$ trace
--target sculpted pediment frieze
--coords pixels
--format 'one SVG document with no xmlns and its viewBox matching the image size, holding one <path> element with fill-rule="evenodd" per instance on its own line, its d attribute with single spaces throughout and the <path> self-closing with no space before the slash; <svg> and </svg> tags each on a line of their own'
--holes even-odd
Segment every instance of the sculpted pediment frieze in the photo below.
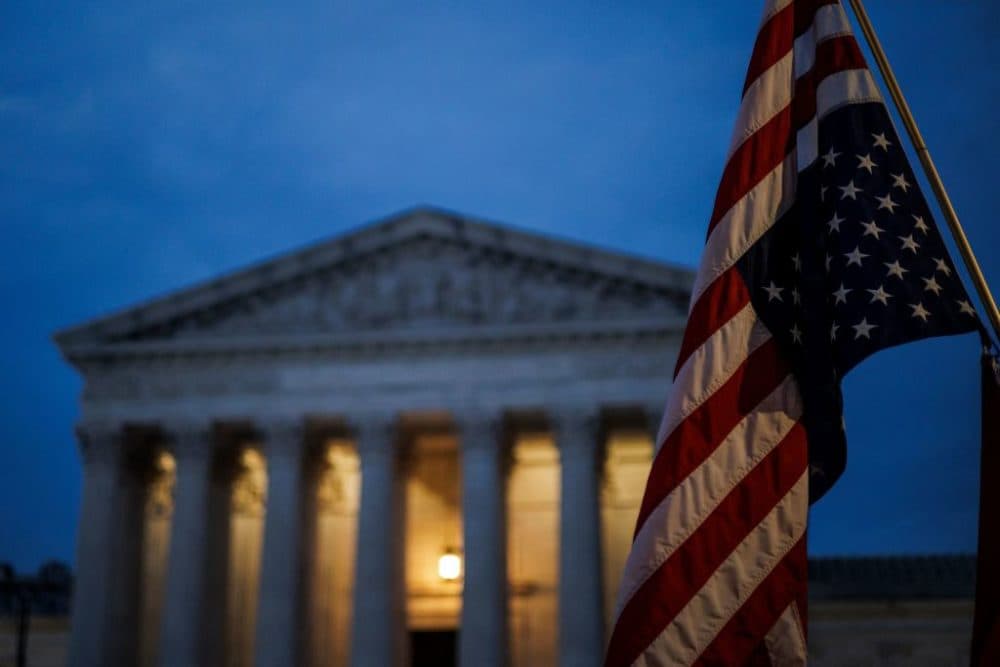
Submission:
<svg viewBox="0 0 1000 667">
<path fill-rule="evenodd" d="M 351 256 L 320 270 L 272 284 L 167 322 L 136 329 L 118 340 L 142 340 L 329 333 L 451 327 L 558 323 L 563 322 L 669 318 L 684 314 L 688 294 L 680 290 L 590 269 L 521 255 L 503 250 L 431 237 L 414 238 L 370 253 Z"/>
</svg>

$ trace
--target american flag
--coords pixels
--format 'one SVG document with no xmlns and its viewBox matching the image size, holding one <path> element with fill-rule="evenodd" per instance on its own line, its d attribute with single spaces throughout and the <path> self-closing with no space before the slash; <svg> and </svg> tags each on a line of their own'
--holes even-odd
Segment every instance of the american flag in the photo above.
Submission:
<svg viewBox="0 0 1000 667">
<path fill-rule="evenodd" d="M 806 531 L 808 504 L 826 493 L 845 467 L 846 453 L 840 379 L 864 358 L 883 348 L 927 337 L 981 330 L 981 325 L 951 261 L 840 2 L 833 0 L 768 0 L 752 55 L 737 121 L 711 219 L 676 370 L 619 595 L 617 615 L 605 665 L 797 665 L 806 663 Z"/>
</svg>

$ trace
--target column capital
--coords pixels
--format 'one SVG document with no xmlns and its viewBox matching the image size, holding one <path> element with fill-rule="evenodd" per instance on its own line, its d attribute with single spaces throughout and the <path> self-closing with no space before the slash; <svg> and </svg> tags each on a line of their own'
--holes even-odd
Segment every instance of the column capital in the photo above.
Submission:
<svg viewBox="0 0 1000 667">
<path fill-rule="evenodd" d="M 458 414 L 454 419 L 461 439 L 461 446 L 464 451 L 488 449 L 500 449 L 501 438 L 503 437 L 505 421 L 501 412 L 475 411 Z"/>
<path fill-rule="evenodd" d="M 263 441 L 262 445 L 264 453 L 269 459 L 280 456 L 293 457 L 299 457 L 305 448 L 306 424 L 304 417 L 276 417 L 262 420 L 257 426 Z"/>
<path fill-rule="evenodd" d="M 111 421 L 86 421 L 78 424 L 75 429 L 81 456 L 85 465 L 94 464 L 113 464 L 120 460 L 123 452 L 124 440 L 124 429 L 122 424 Z"/>
<path fill-rule="evenodd" d="M 356 448 L 363 464 L 366 460 L 379 455 L 394 456 L 398 448 L 399 434 L 397 417 L 393 414 L 376 413 L 355 417 L 351 422 L 351 430 L 354 436 Z"/>
<path fill-rule="evenodd" d="M 169 449 L 176 459 L 190 459 L 210 456 L 214 443 L 213 423 L 209 420 L 192 420 L 171 421 L 163 427 L 169 441 Z"/>
<path fill-rule="evenodd" d="M 276 417 L 264 418 L 258 421 L 256 425 L 262 435 L 269 438 L 282 439 L 299 438 L 304 435 L 306 428 L 306 419 L 302 416 L 295 417 Z"/>
<path fill-rule="evenodd" d="M 595 407 L 573 406 L 567 406 L 554 409 L 549 416 L 557 446 L 561 450 L 570 446 L 575 449 L 583 447 L 592 448 L 597 446 L 602 424 L 599 409 Z"/>
</svg>

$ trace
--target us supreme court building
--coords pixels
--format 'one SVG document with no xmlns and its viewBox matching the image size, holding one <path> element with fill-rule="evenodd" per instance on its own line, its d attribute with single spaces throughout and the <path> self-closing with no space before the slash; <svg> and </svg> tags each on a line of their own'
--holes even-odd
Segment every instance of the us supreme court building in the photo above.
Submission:
<svg viewBox="0 0 1000 667">
<path fill-rule="evenodd" d="M 55 342 L 84 380 L 77 433 L 84 477 L 68 660 L 74 666 L 256 667 L 445 665 L 589 667 L 599 665 L 683 328 L 693 276 L 692 271 L 434 210 L 415 208 L 342 236 L 59 332 Z M 959 659 L 969 602 L 928 608 L 862 607 L 812 627 L 829 641 L 862 641 L 871 627 L 872 656 L 892 632 L 905 633 L 907 665 L 931 650 L 945 665 Z M 907 624 L 884 630 L 903 608 Z"/>
</svg>

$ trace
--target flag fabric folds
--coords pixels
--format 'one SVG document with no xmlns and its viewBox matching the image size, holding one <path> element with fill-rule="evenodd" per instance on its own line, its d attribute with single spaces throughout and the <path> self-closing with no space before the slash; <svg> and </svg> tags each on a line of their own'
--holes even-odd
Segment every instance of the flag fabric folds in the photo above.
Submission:
<svg viewBox="0 0 1000 667">
<path fill-rule="evenodd" d="M 710 222 L 674 378 L 619 595 L 616 619 L 605 660 L 606 667 L 630 665 L 802 665 L 806 660 L 807 506 L 830 488 L 845 467 L 846 451 L 840 380 L 853 367 L 877 350 L 925 337 L 981 330 L 981 325 L 954 268 L 840 2 L 833 0 L 768 0 L 751 59 L 738 115 Z"/>
</svg>

